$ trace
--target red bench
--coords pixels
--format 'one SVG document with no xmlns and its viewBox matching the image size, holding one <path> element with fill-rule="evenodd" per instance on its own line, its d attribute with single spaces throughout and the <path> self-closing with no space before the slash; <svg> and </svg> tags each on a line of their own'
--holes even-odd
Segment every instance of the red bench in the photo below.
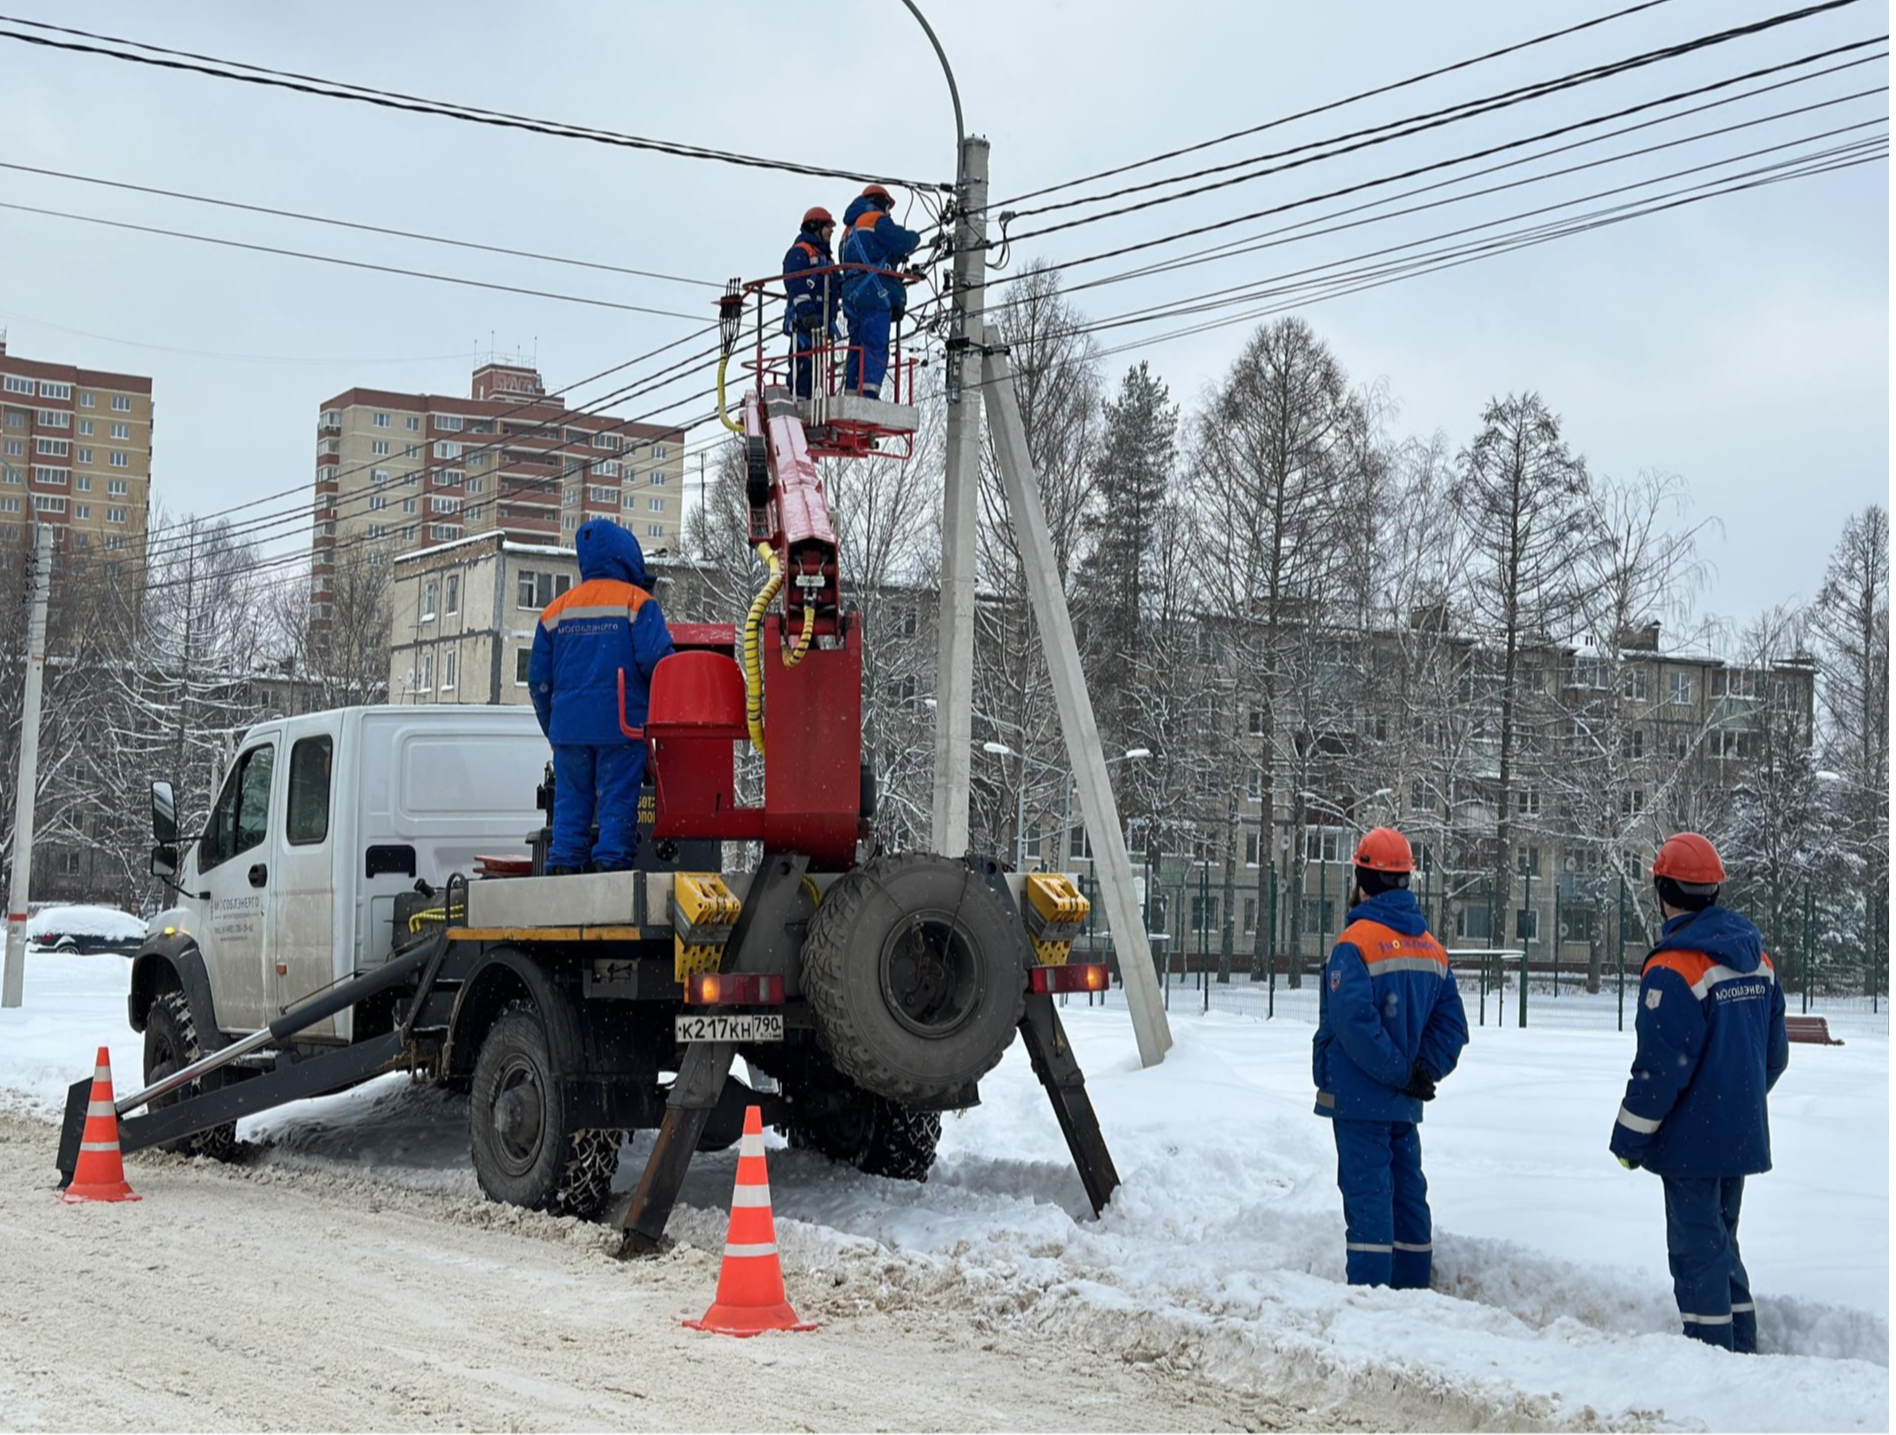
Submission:
<svg viewBox="0 0 1896 1435">
<path fill-rule="evenodd" d="M 1785 1021 L 1788 1040 L 1793 1043 L 1833 1045 L 1844 1045 L 1842 1040 L 1831 1036 L 1825 1016 L 1787 1016 Z"/>
</svg>

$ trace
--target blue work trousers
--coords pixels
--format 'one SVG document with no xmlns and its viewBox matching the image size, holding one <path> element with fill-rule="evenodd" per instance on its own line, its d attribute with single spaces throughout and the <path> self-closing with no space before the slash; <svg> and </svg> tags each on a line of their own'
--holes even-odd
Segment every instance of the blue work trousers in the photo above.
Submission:
<svg viewBox="0 0 1896 1435">
<path fill-rule="evenodd" d="M 630 870 L 638 848 L 638 810 L 646 763 L 646 748 L 641 742 L 597 746 L 554 744 L 555 805 L 547 866 L 579 869 L 591 862 L 600 871 Z M 596 847 L 592 842 L 592 828 L 596 820 L 600 831 Z"/>
<path fill-rule="evenodd" d="M 1343 1200 L 1346 1229 L 1346 1266 L 1349 1285 L 1389 1285 L 1398 1289 L 1426 1289 L 1431 1275 L 1432 1231 L 1418 1129 L 1414 1123 L 1332 1119 L 1338 1156 L 1337 1180 Z"/>
<path fill-rule="evenodd" d="M 886 303 L 872 301 L 859 306 L 845 304 L 845 311 L 849 327 L 849 347 L 845 368 L 844 391 L 880 398 L 880 390 L 888 365 L 891 324 L 891 313 Z"/>
<path fill-rule="evenodd" d="M 1663 1181 L 1667 1231 L 1668 1260 L 1685 1336 L 1740 1353 L 1757 1353 L 1757 1335 L 1755 1306 L 1740 1254 L 1737 1233 L 1745 1177 L 1664 1177 Z"/>
</svg>

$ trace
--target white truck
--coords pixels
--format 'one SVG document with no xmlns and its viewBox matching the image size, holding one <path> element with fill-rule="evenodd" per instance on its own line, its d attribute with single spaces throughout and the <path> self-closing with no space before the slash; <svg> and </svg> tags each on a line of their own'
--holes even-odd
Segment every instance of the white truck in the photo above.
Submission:
<svg viewBox="0 0 1896 1435">
<path fill-rule="evenodd" d="M 119 1100 L 121 1144 L 229 1155 L 238 1117 L 401 1069 L 468 1093 L 473 1167 L 488 1196 L 524 1206 L 593 1218 L 604 1213 L 626 1131 L 657 1127 L 660 1136 L 623 1218 L 630 1250 L 656 1246 L 693 1151 L 732 1144 L 753 1102 L 794 1141 L 875 1174 L 924 1180 L 940 1133 L 940 1112 L 978 1102 L 978 1082 L 1021 1031 L 1097 1209 L 1117 1182 L 1053 1001 L 1055 992 L 1103 986 L 1103 969 L 1064 965 L 1076 897 L 1060 878 L 1007 875 L 992 860 L 873 855 L 848 872 L 813 872 L 805 855 L 765 850 L 754 870 L 720 873 L 718 842 L 644 840 L 635 872 L 543 876 L 549 748 L 527 708 L 464 706 L 350 707 L 270 722 L 244 735 L 200 834 L 180 835 L 171 785 L 153 783 L 153 872 L 172 884 L 179 900 L 155 919 L 131 966 L 128 1019 L 145 1036 L 144 1089 Z M 90 1087 L 72 1087 L 58 1164 L 70 1181 Z M 770 1078 L 759 1091 L 730 1075 L 736 1055 Z"/>
</svg>

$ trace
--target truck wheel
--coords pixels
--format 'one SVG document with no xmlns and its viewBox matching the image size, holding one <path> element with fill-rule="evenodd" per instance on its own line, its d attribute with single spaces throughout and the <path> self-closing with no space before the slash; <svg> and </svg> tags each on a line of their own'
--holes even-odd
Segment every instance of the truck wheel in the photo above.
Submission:
<svg viewBox="0 0 1896 1435">
<path fill-rule="evenodd" d="M 159 993 L 148 1009 L 144 1038 L 143 1067 L 147 1087 L 205 1055 L 200 1047 L 188 1001 L 180 990 Z M 236 1155 L 238 1144 L 233 1121 L 184 1137 L 160 1143 L 161 1150 L 228 1161 Z M 151 1111 L 176 1104 L 181 1099 L 221 1085 L 228 1068 L 150 1103 Z"/>
<path fill-rule="evenodd" d="M 476 1059 L 470 1095 L 469 1119 L 473 1162 L 481 1189 L 492 1200 L 527 1208 L 592 1220 L 605 1209 L 624 1133 L 615 1129 L 569 1130 L 544 1026 L 531 1003 L 517 1002 L 506 1007 L 486 1033 Z"/>
<path fill-rule="evenodd" d="M 939 1112 L 913 1111 L 889 1100 L 858 1091 L 847 1100 L 808 1116 L 794 1108 L 784 1128 L 792 1148 L 814 1149 L 830 1159 L 851 1165 L 866 1174 L 923 1183 L 934 1161 L 942 1127 Z"/>
<path fill-rule="evenodd" d="M 837 1070 L 866 1091 L 903 1105 L 923 1105 L 970 1086 L 995 1065 L 1012 1041 L 1025 1004 L 1024 933 L 984 883 L 964 863 L 931 854 L 907 854 L 875 860 L 833 883 L 811 920 L 802 950 L 803 985 L 814 1015 L 819 1044 Z"/>
</svg>

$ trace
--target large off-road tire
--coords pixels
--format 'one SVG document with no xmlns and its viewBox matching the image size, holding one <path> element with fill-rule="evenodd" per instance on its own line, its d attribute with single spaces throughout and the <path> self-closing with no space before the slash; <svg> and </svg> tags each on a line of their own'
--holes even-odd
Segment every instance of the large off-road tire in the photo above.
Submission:
<svg viewBox="0 0 1896 1435">
<path fill-rule="evenodd" d="M 144 1085 L 150 1085 L 203 1057 L 188 1001 L 181 991 L 171 990 L 156 995 L 148 1009 L 143 1048 Z M 230 1161 L 239 1147 L 233 1121 L 191 1135 L 160 1143 L 161 1150 Z M 150 1103 L 153 1112 L 222 1084 L 229 1075 L 228 1067 Z"/>
<path fill-rule="evenodd" d="M 939 1112 L 915 1111 L 866 1092 L 856 1091 L 828 1106 L 805 1111 L 793 1106 L 784 1130 L 792 1147 L 814 1149 L 834 1161 L 846 1163 L 869 1175 L 924 1182 L 933 1163 L 942 1128 Z"/>
<path fill-rule="evenodd" d="M 594 1219 L 606 1208 L 624 1134 L 618 1129 L 570 1130 L 545 1027 L 531 1003 L 517 1001 L 504 1009 L 487 1031 L 476 1058 L 470 1091 L 469 1122 L 474 1167 L 482 1191 L 496 1201 L 555 1214 Z"/>
<path fill-rule="evenodd" d="M 815 1019 L 819 1045 L 839 1073 L 867 1091 L 905 1106 L 928 1105 L 970 1087 L 997 1063 L 1013 1039 L 1025 1005 L 1024 935 L 1004 904 L 966 864 L 928 853 L 879 858 L 834 882 L 811 920 L 802 950 L 803 986 Z"/>
</svg>

